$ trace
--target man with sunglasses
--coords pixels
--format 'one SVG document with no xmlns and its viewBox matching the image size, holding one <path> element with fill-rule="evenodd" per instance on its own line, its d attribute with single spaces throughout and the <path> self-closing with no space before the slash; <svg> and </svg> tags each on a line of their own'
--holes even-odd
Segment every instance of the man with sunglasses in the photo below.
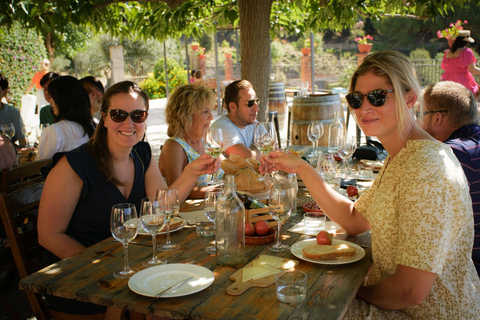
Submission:
<svg viewBox="0 0 480 320">
<path fill-rule="evenodd" d="M 449 145 L 461 164 L 468 181 L 473 208 L 475 232 L 474 244 L 472 256 L 478 274 L 480 275 L 480 131 L 477 104 L 471 91 L 462 85 L 451 81 L 441 81 L 436 84 L 427 86 L 424 91 L 425 109 L 419 120 L 424 130 L 438 140 L 445 142 Z"/>
<path fill-rule="evenodd" d="M 225 142 L 224 151 L 224 155 L 227 157 L 232 153 L 245 158 L 251 158 L 260 159 L 261 153 L 255 147 L 253 141 L 256 118 L 259 110 L 258 99 L 251 83 L 246 80 L 237 80 L 228 85 L 225 89 L 224 101 L 228 114 L 221 117 L 212 124 L 212 128 L 221 128 L 222 130 Z"/>
</svg>

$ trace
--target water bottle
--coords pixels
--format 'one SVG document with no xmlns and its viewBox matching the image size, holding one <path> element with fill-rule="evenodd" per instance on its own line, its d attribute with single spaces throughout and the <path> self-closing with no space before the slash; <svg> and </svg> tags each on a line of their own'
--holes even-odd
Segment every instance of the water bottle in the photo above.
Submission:
<svg viewBox="0 0 480 320">
<path fill-rule="evenodd" d="M 328 152 L 330 153 L 334 153 L 338 152 L 338 148 L 340 143 L 340 139 L 343 135 L 343 126 L 339 118 L 339 112 L 334 112 L 334 121 L 330 124 L 329 128 L 328 145 Z"/>
<path fill-rule="evenodd" d="M 225 265 L 242 265 L 245 261 L 245 208 L 242 202 L 236 194 L 235 175 L 225 175 L 224 182 L 224 195 L 219 197 L 218 208 L 216 214 L 216 259 L 218 264 Z"/>
</svg>

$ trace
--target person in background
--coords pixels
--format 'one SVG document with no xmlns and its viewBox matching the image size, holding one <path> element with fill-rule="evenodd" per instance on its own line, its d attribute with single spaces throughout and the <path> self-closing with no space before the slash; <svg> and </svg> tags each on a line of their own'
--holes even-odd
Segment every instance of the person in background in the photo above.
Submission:
<svg viewBox="0 0 480 320">
<path fill-rule="evenodd" d="M 256 150 L 253 142 L 256 119 L 259 109 L 257 97 L 252 85 L 248 80 L 238 80 L 231 83 L 225 88 L 224 101 L 228 114 L 221 117 L 212 124 L 212 128 L 221 128 L 223 132 L 225 142 L 224 153 L 226 158 L 232 153 L 245 158 L 249 158 L 260 159 L 261 154 L 260 151 Z"/>
<path fill-rule="evenodd" d="M 103 85 L 100 80 L 92 76 L 88 76 L 80 79 L 80 81 L 87 91 L 90 101 L 90 111 L 95 122 L 98 123 L 100 118 L 101 103 L 105 91 Z"/>
<path fill-rule="evenodd" d="M 14 145 L 6 135 L 0 134 L 0 176 L 3 169 L 13 168 L 16 162 L 17 156 L 16 149 Z"/>
<path fill-rule="evenodd" d="M 422 92 L 413 65 L 400 53 L 393 51 L 380 51 L 367 56 L 352 76 L 349 92 L 346 96 L 350 109 L 365 135 L 377 137 L 389 153 L 384 165 L 370 188 L 354 203 L 327 185 L 310 164 L 298 157 L 280 152 L 272 152 L 262 158 L 261 172 L 280 170 L 298 174 L 321 209 L 350 235 L 356 235 L 370 230 L 373 262 L 366 284 L 359 289 L 344 319 L 476 319 L 480 313 L 480 281 L 471 258 L 474 233 L 471 199 L 468 190 L 468 184 L 460 164 L 449 146 L 438 141 L 423 130 L 417 122 L 414 112 L 414 105 L 418 103 L 418 111 L 423 112 Z"/>
<path fill-rule="evenodd" d="M 40 139 L 37 158 L 42 159 L 51 158 L 56 152 L 67 151 L 71 150 L 87 142 L 93 134 L 95 128 L 95 124 L 90 113 L 90 103 L 88 95 L 85 89 L 78 79 L 70 76 L 63 76 L 49 83 L 48 90 L 51 97 L 52 106 L 55 116 L 54 123 L 43 130 Z"/>
<path fill-rule="evenodd" d="M 420 118 L 421 127 L 436 139 L 442 141 L 450 146 L 461 164 L 468 181 L 473 208 L 475 235 L 472 258 L 479 276 L 480 274 L 480 127 L 478 124 L 479 119 L 477 105 L 473 93 L 462 85 L 451 81 L 443 81 L 435 84 L 428 85 L 424 90 L 425 109 Z"/>
<path fill-rule="evenodd" d="M 54 80 L 59 78 L 60 76 L 59 74 L 52 72 L 48 72 L 41 78 L 40 82 L 43 92 L 45 99 L 49 104 L 41 108 L 39 114 L 40 125 L 45 124 L 49 125 L 53 123 L 55 117 L 52 106 L 51 97 L 48 91 L 48 87 L 50 83 Z"/>
<path fill-rule="evenodd" d="M 476 67 L 476 59 L 471 49 L 467 47 L 469 43 L 473 43 L 474 39 L 470 37 L 470 30 L 460 30 L 451 48 L 445 52 L 441 65 L 441 68 L 446 71 L 442 74 L 441 79 L 447 81 L 451 81 L 459 83 L 463 85 L 473 93 L 477 100 L 480 96 L 480 92 L 478 84 L 477 84 L 473 75 L 480 75 L 480 68 Z"/>
<path fill-rule="evenodd" d="M 194 81 L 193 83 L 197 85 L 202 85 L 203 83 L 203 74 L 201 70 L 197 70 L 194 75 Z"/>
<path fill-rule="evenodd" d="M 45 99 L 40 81 L 45 74 L 49 71 L 50 65 L 50 61 L 47 59 L 45 59 L 40 62 L 40 67 L 39 71 L 36 72 L 32 78 L 30 83 L 26 91 L 25 95 L 28 95 L 33 88 L 35 87 L 36 90 L 37 108 L 35 113 L 39 112 L 42 107 L 48 104 L 48 103 Z"/>
<path fill-rule="evenodd" d="M 15 133 L 12 138 L 10 136 L 11 140 L 14 144 L 17 140 L 20 147 L 26 147 L 26 140 L 22 131 L 23 125 L 23 121 L 19 110 L 14 107 L 7 104 L 2 101 L 7 95 L 9 84 L 7 78 L 1 74 L 0 75 L 0 125 L 8 124 L 13 123 L 15 129 Z"/>
<path fill-rule="evenodd" d="M 190 82 L 191 83 L 193 83 L 195 80 L 195 74 L 196 70 L 192 69 L 190 75 L 191 75 Z"/>
<path fill-rule="evenodd" d="M 181 176 L 187 165 L 205 153 L 202 140 L 204 128 L 209 127 L 213 117 L 210 109 L 215 105 L 216 99 L 215 94 L 207 87 L 190 84 L 175 88 L 168 100 L 165 112 L 166 121 L 168 125 L 167 134 L 170 138 L 164 143 L 159 159 L 158 166 L 168 185 L 171 185 Z M 204 198 L 204 193 L 209 181 L 212 179 L 211 175 L 206 174 L 199 177 L 194 187 L 190 193 L 188 198 Z M 223 177 L 223 171 L 221 168 L 219 179 Z"/>
</svg>

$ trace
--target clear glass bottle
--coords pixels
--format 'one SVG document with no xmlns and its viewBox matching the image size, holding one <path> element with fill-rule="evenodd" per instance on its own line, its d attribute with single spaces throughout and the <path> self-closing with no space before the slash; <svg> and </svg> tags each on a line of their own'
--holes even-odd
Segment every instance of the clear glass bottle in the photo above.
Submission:
<svg viewBox="0 0 480 320">
<path fill-rule="evenodd" d="M 231 175 L 225 175 L 224 182 L 224 195 L 219 198 L 218 208 L 216 215 L 216 259 L 218 264 L 225 265 L 239 265 L 245 263 L 245 208 L 242 202 L 236 194 L 235 176 Z"/>
<path fill-rule="evenodd" d="M 338 152 L 338 148 L 340 143 L 340 139 L 343 135 L 343 126 L 340 120 L 339 116 L 339 112 L 334 112 L 334 121 L 330 124 L 329 128 L 328 145 L 328 152 L 330 153 L 334 153 Z"/>
</svg>

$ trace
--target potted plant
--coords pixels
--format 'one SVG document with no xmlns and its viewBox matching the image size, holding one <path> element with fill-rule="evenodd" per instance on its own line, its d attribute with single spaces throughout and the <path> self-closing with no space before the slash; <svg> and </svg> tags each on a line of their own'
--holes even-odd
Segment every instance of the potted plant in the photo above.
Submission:
<svg viewBox="0 0 480 320">
<path fill-rule="evenodd" d="M 204 47 L 199 47 L 197 53 L 197 54 L 200 60 L 201 59 L 205 59 L 205 52 L 206 48 Z"/>
<path fill-rule="evenodd" d="M 358 44 L 358 48 L 360 53 L 367 53 L 371 51 L 372 43 L 368 43 L 368 40 L 373 40 L 373 37 L 369 35 L 366 35 L 366 36 L 355 38 L 355 40 Z"/>
<path fill-rule="evenodd" d="M 191 41 L 191 48 L 193 51 L 197 51 L 198 50 L 200 45 L 199 44 L 197 41 L 193 41 L 192 43 Z"/>
<path fill-rule="evenodd" d="M 302 54 L 305 56 L 310 55 L 311 51 L 310 39 L 308 38 L 306 38 L 303 43 L 303 47 L 301 49 Z M 314 43 L 314 47 L 318 46 L 316 45 L 318 44 Z"/>
<path fill-rule="evenodd" d="M 437 33 L 437 37 L 440 38 L 446 38 L 448 42 L 449 47 L 451 47 L 457 36 L 459 31 L 463 29 L 462 25 L 463 24 L 467 24 L 468 23 L 467 19 L 462 22 L 461 20 L 457 20 L 456 24 L 450 23 L 449 29 L 448 27 L 444 30 L 438 30 Z"/>
</svg>

